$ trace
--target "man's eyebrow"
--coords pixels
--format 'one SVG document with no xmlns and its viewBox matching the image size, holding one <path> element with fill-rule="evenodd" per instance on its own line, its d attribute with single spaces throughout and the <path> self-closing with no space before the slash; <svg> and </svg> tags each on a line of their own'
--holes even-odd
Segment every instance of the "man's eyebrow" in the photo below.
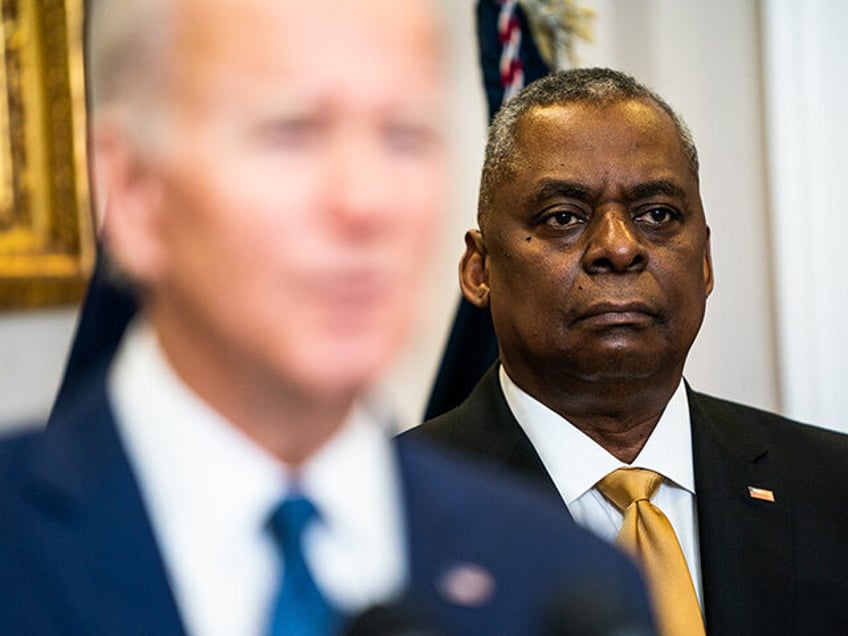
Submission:
<svg viewBox="0 0 848 636">
<path fill-rule="evenodd" d="M 582 201 L 588 201 L 591 197 L 590 189 L 579 183 L 565 180 L 549 179 L 545 179 L 540 182 L 536 190 L 530 197 L 530 201 L 537 204 L 540 204 L 553 197 L 565 197 Z"/>
<path fill-rule="evenodd" d="M 657 195 L 664 195 L 685 200 L 687 199 L 685 190 L 677 184 L 668 180 L 661 179 L 647 182 L 640 183 L 627 190 L 627 197 L 631 200 L 638 200 L 647 198 Z"/>
</svg>

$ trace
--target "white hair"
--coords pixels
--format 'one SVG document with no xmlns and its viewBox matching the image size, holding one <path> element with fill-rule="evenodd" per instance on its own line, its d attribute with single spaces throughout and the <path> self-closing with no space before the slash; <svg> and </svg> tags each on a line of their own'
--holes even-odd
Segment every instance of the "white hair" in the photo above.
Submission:
<svg viewBox="0 0 848 636">
<path fill-rule="evenodd" d="M 90 114 L 94 122 L 105 111 L 118 115 L 140 141 L 149 138 L 157 115 L 160 111 L 163 86 L 165 82 L 164 71 L 168 66 L 167 53 L 169 27 L 172 23 L 170 10 L 175 0 L 91 0 L 89 5 L 86 67 Z"/>
</svg>

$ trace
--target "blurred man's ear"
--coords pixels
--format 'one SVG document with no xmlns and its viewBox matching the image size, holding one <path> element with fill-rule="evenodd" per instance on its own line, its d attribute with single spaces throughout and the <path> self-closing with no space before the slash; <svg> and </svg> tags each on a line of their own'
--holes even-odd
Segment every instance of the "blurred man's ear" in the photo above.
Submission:
<svg viewBox="0 0 848 636">
<path fill-rule="evenodd" d="M 469 230 L 465 235 L 466 249 L 461 259 L 459 269 L 460 287 L 465 298 L 473 305 L 481 309 L 489 307 L 489 292 L 487 262 L 487 252 L 481 232 L 477 230 Z"/>
<path fill-rule="evenodd" d="M 110 119 L 104 119 L 96 123 L 93 134 L 93 147 L 96 187 L 97 192 L 108 193 L 108 209 L 103 220 L 103 237 L 107 248 L 113 259 L 127 275 L 142 286 L 146 286 L 160 274 L 164 265 L 159 226 L 161 199 L 160 182 L 151 167 L 151 159 L 139 149 L 127 133 L 122 122 Z"/>
</svg>

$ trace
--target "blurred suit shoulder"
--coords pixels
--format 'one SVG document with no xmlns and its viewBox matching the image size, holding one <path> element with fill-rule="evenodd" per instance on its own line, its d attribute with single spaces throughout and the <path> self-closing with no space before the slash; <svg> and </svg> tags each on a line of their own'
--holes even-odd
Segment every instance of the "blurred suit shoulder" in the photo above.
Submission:
<svg viewBox="0 0 848 636">
<path fill-rule="evenodd" d="M 427 604 L 427 614 L 446 618 L 442 624 L 450 634 L 481 633 L 517 634 L 540 633 L 542 618 L 549 614 L 559 600 L 577 597 L 586 589 L 608 589 L 610 607 L 621 606 L 642 625 L 650 625 L 650 611 L 642 582 L 631 562 L 614 548 L 575 525 L 564 507 L 519 478 L 504 475 L 489 465 L 432 445 L 429 441 L 404 434 L 398 441 L 409 527 L 411 552 L 412 592 Z M 492 585 L 491 593 L 480 606 L 469 607 L 451 597 L 451 576 L 467 569 L 484 574 Z"/>
</svg>

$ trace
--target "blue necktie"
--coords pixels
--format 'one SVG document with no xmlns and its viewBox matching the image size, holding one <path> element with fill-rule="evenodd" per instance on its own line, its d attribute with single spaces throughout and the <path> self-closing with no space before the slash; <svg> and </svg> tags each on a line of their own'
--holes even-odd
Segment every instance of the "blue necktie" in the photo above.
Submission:
<svg viewBox="0 0 848 636">
<path fill-rule="evenodd" d="M 318 514 L 312 502 L 300 495 L 285 499 L 274 512 L 269 521 L 270 529 L 282 553 L 284 566 L 282 583 L 274 604 L 269 636 L 327 636 L 337 633 L 341 619 L 322 595 L 310 573 L 304 558 L 302 539 L 306 529 L 317 518 Z"/>
</svg>

